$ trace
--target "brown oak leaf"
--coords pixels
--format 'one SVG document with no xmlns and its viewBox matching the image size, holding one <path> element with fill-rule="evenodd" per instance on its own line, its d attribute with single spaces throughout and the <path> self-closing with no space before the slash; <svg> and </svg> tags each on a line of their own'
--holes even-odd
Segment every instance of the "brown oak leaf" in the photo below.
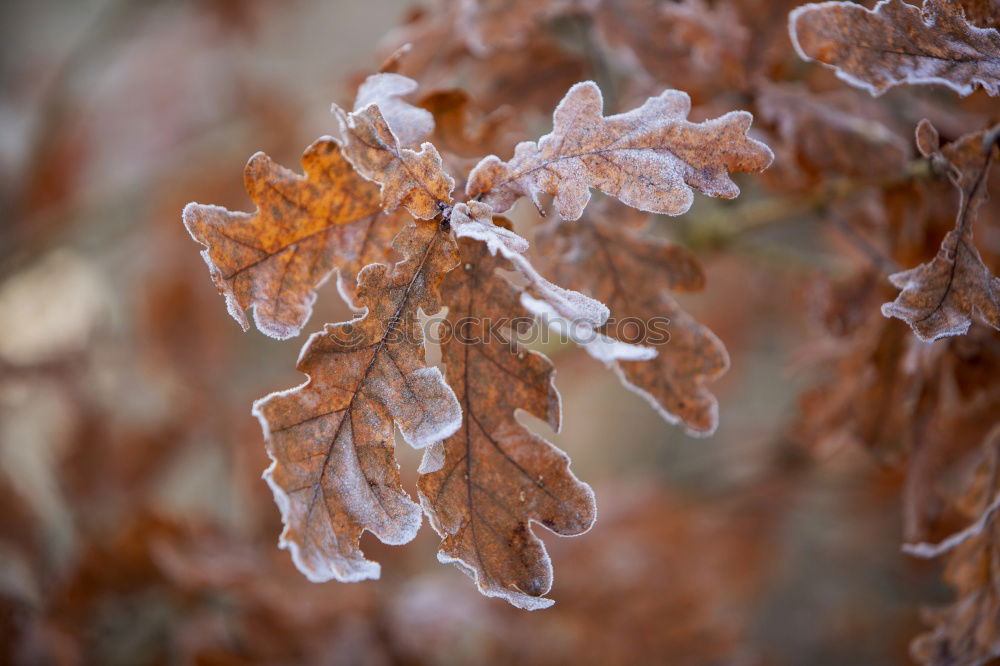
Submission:
<svg viewBox="0 0 1000 666">
<path fill-rule="evenodd" d="M 982 131 L 968 134 L 938 150 L 938 134 L 925 119 L 917 126 L 917 146 L 939 168 L 944 170 L 960 194 L 959 209 L 954 229 L 945 236 L 938 253 L 930 262 L 890 275 L 890 282 L 902 290 L 894 302 L 883 304 L 882 313 L 887 317 L 896 317 L 908 323 L 919 338 L 929 341 L 948 336 L 966 334 L 974 315 L 995 328 L 1000 329 L 1000 278 L 992 276 L 973 242 L 973 225 L 978 209 L 987 197 L 987 180 L 996 147 L 996 131 Z"/>
<path fill-rule="evenodd" d="M 802 59 L 818 61 L 836 70 L 837 76 L 854 86 L 865 89 L 873 95 L 880 95 L 893 86 L 904 84 L 939 84 L 947 86 L 962 95 L 968 95 L 979 85 L 990 95 L 1000 94 L 1000 31 L 976 27 L 968 22 L 959 3 L 946 0 L 925 0 L 922 9 L 898 0 L 881 0 L 872 11 L 852 2 L 827 2 L 803 5 L 789 14 L 789 31 L 794 46 Z"/>
<path fill-rule="evenodd" d="M 190 203 L 184 210 L 183 222 L 194 239 L 205 246 L 202 255 L 220 292 L 225 295 L 230 313 L 246 331 L 249 324 L 244 310 L 252 306 L 257 329 L 280 340 L 297 335 L 310 316 L 317 289 L 336 268 L 348 294 L 361 266 L 383 259 L 390 240 L 402 223 L 379 210 L 378 189 L 356 174 L 331 137 L 321 138 L 308 147 L 301 158 L 305 175 L 299 175 L 273 162 L 267 155 L 259 153 L 250 158 L 244 173 L 246 189 L 259 209 L 254 213 L 232 212 L 217 206 Z"/>
<path fill-rule="evenodd" d="M 443 537 L 438 559 L 454 563 L 473 578 L 483 595 L 504 598 L 521 609 L 539 609 L 553 604 L 543 596 L 552 586 L 552 567 L 543 543 L 532 533 L 530 522 L 540 523 L 560 536 L 585 533 L 594 522 L 596 509 L 592 490 L 573 475 L 566 455 L 514 419 L 519 408 L 548 423 L 557 432 L 560 426 L 560 399 L 553 382 L 555 371 L 549 359 L 495 334 L 492 324 L 530 316 L 520 303 L 519 291 L 496 271 L 516 268 L 494 247 L 476 238 L 480 233 L 476 226 L 453 221 L 464 266 L 448 275 L 441 287 L 442 300 L 447 306 L 451 335 L 441 347 L 449 384 L 455 391 L 463 412 L 463 426 L 436 449 L 426 451 L 425 460 L 444 458 L 440 469 L 422 475 L 419 482 L 421 502 L 435 530 Z"/>
<path fill-rule="evenodd" d="M 379 263 L 366 267 L 359 277 L 358 300 L 367 307 L 367 313 L 351 321 L 328 326 L 308 339 L 296 367 L 310 377 L 303 385 L 257 400 L 253 410 L 264 428 L 268 455 L 273 462 L 264 475 L 275 495 L 285 525 L 280 545 L 290 549 L 296 566 L 313 581 L 353 581 L 379 577 L 380 565 L 365 559 L 357 542 L 365 529 L 387 544 L 402 544 L 412 539 L 420 526 L 420 509 L 402 488 L 393 450 L 393 426 L 397 424 L 406 442 L 422 448 L 452 434 L 461 422 L 461 409 L 438 369 L 425 366 L 423 341 L 418 319 L 418 308 L 431 315 L 440 308 L 438 287 L 445 273 L 458 262 L 453 240 L 435 224 L 419 223 L 400 232 L 394 247 L 405 259 L 391 267 Z"/>
<path fill-rule="evenodd" d="M 737 196 L 740 190 L 727 174 L 731 171 L 760 172 L 772 163 L 773 155 L 765 145 L 746 136 L 753 116 L 739 110 L 699 124 L 686 121 L 691 101 L 684 92 L 670 90 L 649 99 L 638 109 L 608 117 L 602 117 L 603 101 L 599 87 L 591 81 L 573 85 L 554 112 L 554 130 L 536 142 L 520 142 L 508 163 L 491 154 L 470 173 L 466 194 L 491 205 L 499 214 L 508 210 L 520 196 L 528 196 L 541 211 L 541 193 L 554 195 L 556 212 L 565 219 L 578 219 L 590 198 L 590 187 L 595 187 L 633 207 L 653 212 L 677 215 L 687 212 L 693 200 L 692 187 L 710 196 L 729 198 Z"/>
<path fill-rule="evenodd" d="M 628 227 L 622 220 L 627 216 L 615 215 L 607 209 L 586 216 L 575 224 L 554 220 L 538 232 L 538 248 L 545 271 L 561 284 L 585 292 L 608 305 L 616 326 L 601 329 L 614 341 L 626 346 L 603 358 L 588 347 L 592 354 L 612 364 L 626 387 L 647 399 L 662 417 L 670 423 L 681 423 L 690 434 L 705 436 L 714 432 L 718 424 L 718 404 L 706 385 L 724 374 L 729 367 L 729 357 L 721 341 L 706 327 L 698 322 L 669 295 L 669 291 L 697 291 L 703 288 L 705 280 L 700 264 L 695 256 L 683 247 L 640 233 L 647 222 L 644 218 Z M 650 350 L 650 355 L 634 355 L 635 348 Z"/>
<path fill-rule="evenodd" d="M 360 175 L 381 185 L 381 205 L 387 213 L 403 205 L 415 218 L 434 219 L 441 211 L 441 206 L 450 202 L 454 181 L 443 169 L 441 158 L 434 146 L 428 142 L 422 144 L 419 152 L 402 146 L 375 102 L 358 111 L 348 113 L 336 105 L 332 109 L 340 125 L 340 142 L 345 155 Z"/>
</svg>

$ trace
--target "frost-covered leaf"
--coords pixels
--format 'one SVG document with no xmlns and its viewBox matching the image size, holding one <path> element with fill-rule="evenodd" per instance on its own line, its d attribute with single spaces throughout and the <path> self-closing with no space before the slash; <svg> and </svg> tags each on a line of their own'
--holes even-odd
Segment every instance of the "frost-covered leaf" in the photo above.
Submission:
<svg viewBox="0 0 1000 666">
<path fill-rule="evenodd" d="M 686 212 L 693 201 L 692 187 L 707 195 L 728 198 L 736 197 L 740 191 L 727 174 L 733 171 L 761 172 L 774 158 L 767 146 L 745 136 L 753 117 L 745 111 L 730 112 L 716 119 L 694 124 L 686 120 L 691 101 L 684 92 L 670 90 L 649 99 L 638 109 L 606 118 L 602 116 L 603 102 L 600 90 L 594 82 L 583 82 L 572 86 L 554 112 L 554 130 L 536 142 L 522 142 L 516 147 L 514 157 L 507 163 L 492 155 L 484 159 L 471 174 L 465 191 L 503 213 L 521 196 L 529 196 L 540 210 L 542 193 L 554 195 L 557 213 L 565 219 L 578 219 L 590 198 L 590 187 L 595 187 L 629 205 L 647 211 L 676 215 Z"/>
<path fill-rule="evenodd" d="M 244 310 L 252 306 L 257 329 L 281 340 L 298 334 L 310 315 L 316 296 L 315 291 L 336 268 L 348 294 L 361 266 L 384 259 L 390 240 L 403 223 L 379 210 L 378 189 L 355 173 L 332 138 L 323 137 L 308 147 L 301 160 L 306 175 L 299 175 L 273 162 L 262 152 L 249 159 L 244 175 L 246 188 L 259 210 L 253 213 L 232 212 L 217 206 L 190 203 L 184 210 L 183 221 L 193 238 L 207 248 L 202 253 L 217 287 L 226 297 L 229 312 L 246 331 L 249 324 Z"/>
<path fill-rule="evenodd" d="M 540 275 L 524 254 L 528 249 L 528 241 L 508 229 L 493 223 L 493 210 L 487 205 L 476 202 L 457 205 L 452 214 L 451 223 L 458 237 L 470 238 L 485 243 L 491 253 L 502 255 L 527 283 L 521 301 L 537 316 L 539 307 L 543 308 L 544 312 L 580 329 L 584 333 L 590 332 L 604 324 L 609 316 L 608 308 L 600 302 L 574 291 L 555 285 Z"/>
<path fill-rule="evenodd" d="M 728 368 L 729 360 L 725 347 L 711 331 L 682 309 L 670 295 L 669 291 L 695 291 L 703 288 L 705 279 L 699 261 L 685 248 L 640 233 L 645 221 L 633 228 L 606 209 L 586 216 L 577 223 L 552 221 L 540 231 L 538 248 L 544 262 L 544 270 L 561 284 L 587 293 L 607 304 L 613 316 L 608 326 L 600 330 L 623 347 L 602 359 L 613 364 L 624 385 L 645 398 L 669 422 L 682 424 L 690 434 L 707 435 L 715 431 L 718 423 L 718 403 L 706 385 L 723 375 Z M 631 349 L 650 349 L 656 355 L 643 361 L 630 359 Z"/>
<path fill-rule="evenodd" d="M 381 185 L 381 205 L 387 213 L 402 205 L 414 216 L 421 219 L 431 219 L 440 213 L 443 205 L 450 203 L 454 180 L 444 171 L 440 156 L 432 144 L 425 142 L 418 151 L 402 147 L 376 103 L 349 114 L 335 104 L 332 110 L 338 120 L 340 131 L 339 139 L 345 155 L 360 175 Z"/>
<path fill-rule="evenodd" d="M 1000 94 L 1000 31 L 972 26 L 965 18 L 960 4 L 949 0 L 926 0 L 921 8 L 896 0 L 881 0 L 872 11 L 852 2 L 827 2 L 803 5 L 789 15 L 789 28 L 792 41 L 802 59 L 815 60 L 836 69 L 838 77 L 853 85 L 867 90 L 873 95 L 880 95 L 890 87 L 902 84 L 942 84 L 966 96 L 979 85 L 991 95 Z"/>
<path fill-rule="evenodd" d="M 390 129 L 403 147 L 416 145 L 430 136 L 434 130 L 434 119 L 430 112 L 406 102 L 401 97 L 414 93 L 418 86 L 417 82 L 407 77 L 393 73 L 378 73 L 367 78 L 359 87 L 355 101 L 354 111 L 358 112 L 371 104 L 376 104 Z"/>
<path fill-rule="evenodd" d="M 441 289 L 442 302 L 448 306 L 449 337 L 441 347 L 448 381 L 456 393 L 463 412 L 463 427 L 435 449 L 425 452 L 425 461 L 444 459 L 441 467 L 420 477 L 421 502 L 436 531 L 443 537 L 438 559 L 454 563 L 473 578 L 484 595 L 503 598 L 522 609 L 547 608 L 553 602 L 543 597 L 552 585 L 552 567 L 543 543 L 533 533 L 529 522 L 539 523 L 560 535 L 577 535 L 589 530 L 595 518 L 594 493 L 571 473 L 566 455 L 519 424 L 514 413 L 521 408 L 558 430 L 560 426 L 560 399 L 553 382 L 555 369 L 545 356 L 521 348 L 501 323 L 530 316 L 519 303 L 519 291 L 496 271 L 514 268 L 497 246 L 474 237 L 463 237 L 469 225 L 456 227 L 463 266 L 447 275 Z"/>
<path fill-rule="evenodd" d="M 355 581 L 379 576 L 379 565 L 364 558 L 357 542 L 365 529 L 387 544 L 402 544 L 412 539 L 420 525 L 420 509 L 402 488 L 393 449 L 393 426 L 397 425 L 408 443 L 420 449 L 452 434 L 461 422 L 460 408 L 438 369 L 426 367 L 418 308 L 431 315 L 439 309 L 438 286 L 445 273 L 458 261 L 453 241 L 434 223 L 419 223 L 400 232 L 394 246 L 405 259 L 392 266 L 377 263 L 364 269 L 359 277 L 358 300 L 369 309 L 358 319 L 326 327 L 309 338 L 296 366 L 310 378 L 298 387 L 265 397 L 254 404 L 254 412 L 262 423 L 272 464 L 264 475 L 273 490 L 285 526 L 280 544 L 290 549 L 296 566 L 312 580 Z"/>
<path fill-rule="evenodd" d="M 882 313 L 887 317 L 896 317 L 909 324 L 918 337 L 928 341 L 947 336 L 965 334 L 974 316 L 1000 330 L 1000 278 L 992 276 L 973 241 L 973 226 L 978 209 L 986 199 L 988 175 L 996 148 L 996 131 L 984 131 L 968 134 L 937 151 L 937 134 L 926 120 L 918 125 L 917 136 L 918 147 L 945 171 L 960 194 L 959 209 L 954 229 L 945 236 L 938 253 L 930 262 L 890 276 L 891 283 L 902 290 L 894 302 L 883 304 Z"/>
</svg>

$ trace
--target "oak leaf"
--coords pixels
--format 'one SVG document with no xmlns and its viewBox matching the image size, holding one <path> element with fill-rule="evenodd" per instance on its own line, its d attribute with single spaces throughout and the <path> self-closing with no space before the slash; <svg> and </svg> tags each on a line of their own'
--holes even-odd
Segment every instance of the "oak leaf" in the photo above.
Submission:
<svg viewBox="0 0 1000 666">
<path fill-rule="evenodd" d="M 550 361 L 541 354 L 525 350 L 513 340 L 492 335 L 491 324 L 530 316 L 520 303 L 519 291 L 496 271 L 516 268 L 495 245 L 481 240 L 482 231 L 466 212 L 457 208 L 452 221 L 464 265 L 447 276 L 440 289 L 453 335 L 441 346 L 448 379 L 462 407 L 464 426 L 434 450 L 425 452 L 425 460 L 443 457 L 443 467 L 422 475 L 419 482 L 421 501 L 433 527 L 443 538 L 438 557 L 443 562 L 453 562 L 474 579 L 480 591 L 487 596 L 500 597 L 521 608 L 538 610 L 553 603 L 543 596 L 552 585 L 552 567 L 542 542 L 533 534 L 529 523 L 536 522 L 561 535 L 580 535 L 593 525 L 596 510 L 592 490 L 572 475 L 566 455 L 519 423 L 514 414 L 520 408 L 560 430 L 560 399 L 553 382 L 555 371 Z"/>
<path fill-rule="evenodd" d="M 852 2 L 827 2 L 803 5 L 789 14 L 789 30 L 794 47 L 804 60 L 816 60 L 836 70 L 837 76 L 854 86 L 865 89 L 873 95 L 880 95 L 893 86 L 904 84 L 939 84 L 947 86 L 962 95 L 968 95 L 979 85 L 990 95 L 1000 94 L 1000 31 L 976 27 L 968 22 L 959 3 L 946 0 L 925 0 L 922 9 L 898 0 L 881 0 L 872 11 Z"/>
<path fill-rule="evenodd" d="M 332 138 L 323 137 L 308 147 L 301 158 L 305 175 L 299 175 L 273 162 L 262 152 L 251 157 L 244 172 L 245 187 L 259 209 L 253 214 L 233 212 L 217 206 L 190 203 L 184 210 L 183 222 L 194 239 L 205 246 L 202 255 L 218 288 L 225 296 L 230 313 L 245 330 L 250 326 L 244 311 L 252 306 L 257 329 L 280 340 L 297 335 L 310 316 L 317 290 L 336 268 L 348 292 L 361 266 L 384 258 L 388 246 L 386 242 L 401 226 L 380 211 L 377 188 L 356 174 Z"/>
<path fill-rule="evenodd" d="M 364 559 L 357 542 L 365 529 L 387 544 L 401 544 L 413 539 L 421 523 L 420 510 L 402 488 L 393 451 L 393 426 L 397 424 L 405 440 L 416 448 L 425 447 L 451 434 L 461 424 L 461 409 L 438 369 L 425 366 L 422 334 L 418 320 L 418 308 L 431 315 L 439 309 L 438 287 L 445 273 L 458 262 L 453 240 L 435 224 L 419 223 L 400 232 L 394 247 L 405 259 L 391 267 L 380 263 L 366 267 L 359 277 L 358 298 L 368 311 L 354 320 L 326 327 L 308 339 L 296 367 L 310 377 L 303 385 L 257 400 L 253 410 L 264 429 L 271 465 L 264 474 L 280 507 L 284 526 L 280 545 L 290 549 L 296 565 L 309 579 L 352 581 L 379 577 L 379 564 Z"/>
<path fill-rule="evenodd" d="M 591 81 L 573 85 L 554 112 L 554 130 L 536 142 L 520 142 L 508 163 L 491 154 L 470 173 L 466 193 L 492 206 L 499 213 L 508 210 L 520 196 L 528 196 L 541 211 L 541 193 L 555 196 L 555 207 L 561 218 L 573 220 L 579 218 L 590 197 L 590 187 L 595 187 L 633 207 L 652 212 L 678 215 L 687 211 L 693 200 L 692 187 L 710 196 L 731 198 L 740 192 L 728 175 L 730 171 L 760 172 L 771 163 L 773 155 L 765 145 L 745 136 L 753 117 L 748 112 L 730 112 L 718 118 L 695 124 L 686 120 L 691 101 L 684 92 L 669 90 L 648 99 L 640 108 L 606 118 L 602 116 L 603 100 L 599 87 Z"/>
<path fill-rule="evenodd" d="M 968 134 L 938 150 L 938 134 L 926 119 L 917 126 L 917 147 L 945 172 L 960 194 L 959 209 L 954 229 L 945 236 L 938 253 L 931 261 L 890 276 L 890 282 L 902 290 L 895 300 L 882 306 L 882 313 L 887 317 L 896 317 L 908 323 L 919 338 L 927 341 L 966 333 L 975 315 L 995 328 L 1000 329 L 1000 278 L 992 276 L 973 242 L 973 226 L 978 209 L 987 197 L 987 181 L 996 146 L 996 132 L 984 131 Z"/>
<path fill-rule="evenodd" d="M 714 432 L 718 424 L 718 404 L 706 385 L 724 374 L 729 367 L 729 357 L 721 341 L 706 327 L 698 322 L 669 295 L 669 291 L 695 291 L 703 289 L 705 278 L 698 259 L 685 248 L 642 233 L 646 219 L 623 225 L 626 215 L 611 214 L 609 207 L 598 213 L 589 214 L 575 224 L 554 220 L 539 231 L 538 246 L 544 269 L 561 284 L 584 292 L 607 304 L 617 326 L 602 329 L 611 339 L 627 347 L 625 356 L 600 359 L 611 363 L 625 386 L 643 397 L 670 423 L 681 423 L 690 434 L 705 436 Z M 653 353 L 645 358 L 629 358 L 628 348 L 647 348 Z M 657 329 L 656 322 L 662 323 L 665 331 Z"/>
<path fill-rule="evenodd" d="M 425 142 L 418 151 L 403 147 L 387 122 L 377 103 L 372 103 L 358 111 L 348 113 L 334 104 L 332 110 L 341 128 L 339 139 L 345 155 L 359 174 L 381 186 L 381 205 L 389 213 L 402 205 L 414 216 L 421 219 L 432 219 L 440 213 L 443 205 L 450 203 L 454 180 L 444 171 L 440 155 L 431 143 Z"/>
</svg>

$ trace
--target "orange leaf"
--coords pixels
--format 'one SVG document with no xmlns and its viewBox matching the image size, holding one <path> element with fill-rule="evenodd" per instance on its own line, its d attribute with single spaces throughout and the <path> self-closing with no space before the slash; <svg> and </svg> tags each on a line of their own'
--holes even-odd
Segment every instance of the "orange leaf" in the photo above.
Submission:
<svg viewBox="0 0 1000 666">
<path fill-rule="evenodd" d="M 450 203 L 454 180 L 444 171 L 440 156 L 432 144 L 425 142 L 418 151 L 402 147 L 383 115 L 378 104 L 372 103 L 358 111 L 348 113 L 334 104 L 333 111 L 340 125 L 340 142 L 346 156 L 358 173 L 381 186 L 381 202 L 384 210 L 391 211 L 403 205 L 415 218 L 430 219 L 440 214 L 443 206 Z"/>
<path fill-rule="evenodd" d="M 193 238 L 207 248 L 201 252 L 219 291 L 225 295 L 229 312 L 245 330 L 250 326 L 244 311 L 252 306 L 257 329 L 280 340 L 297 335 L 310 316 L 317 289 L 336 268 L 349 288 L 361 266 L 384 258 L 389 240 L 401 223 L 379 212 L 377 189 L 355 173 L 333 140 L 326 136 L 311 144 L 302 155 L 304 177 L 276 164 L 262 152 L 251 157 L 244 172 L 246 188 L 259 210 L 253 214 L 233 212 L 217 206 L 190 203 L 183 212 L 184 223 Z"/>
</svg>

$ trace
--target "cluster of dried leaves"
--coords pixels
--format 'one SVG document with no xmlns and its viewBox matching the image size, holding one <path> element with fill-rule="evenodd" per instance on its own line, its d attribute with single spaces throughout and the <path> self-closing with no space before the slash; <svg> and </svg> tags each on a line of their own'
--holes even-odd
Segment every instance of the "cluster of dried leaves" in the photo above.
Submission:
<svg viewBox="0 0 1000 666">
<path fill-rule="evenodd" d="M 427 316 L 442 312 L 452 330 L 471 321 L 532 318 L 565 332 L 669 422 L 696 436 L 715 432 L 720 412 L 711 386 L 731 365 L 722 339 L 683 307 L 685 293 L 705 289 L 702 259 L 744 253 L 810 287 L 802 307 L 811 329 L 796 363 L 813 378 L 789 434 L 820 453 L 859 444 L 883 464 L 905 470 L 903 542 L 907 558 L 947 558 L 945 577 L 957 590 L 954 603 L 926 613 L 931 629 L 912 642 L 911 653 L 921 664 L 982 664 L 1000 656 L 997 425 L 1000 421 L 1000 215 L 987 196 L 997 180 L 1000 9 L 995 0 L 880 1 L 872 10 L 846 1 L 797 6 L 801 0 L 447 0 L 415 11 L 384 42 L 380 72 L 353 80 L 350 105 L 334 106 L 329 133 L 304 150 L 301 175 L 258 152 L 245 167 L 245 182 L 255 213 L 191 203 L 183 216 L 234 319 L 279 340 L 300 335 L 331 276 L 354 319 L 325 325 L 308 338 L 297 361 L 306 382 L 255 402 L 270 464 L 265 474 L 284 523 L 280 542 L 309 581 L 377 579 L 382 568 L 361 550 L 364 531 L 393 546 L 415 539 L 424 515 L 441 539 L 437 556 L 473 577 L 480 592 L 528 609 L 548 607 L 553 567 L 533 523 L 564 536 L 583 534 L 595 523 L 595 494 L 521 411 L 558 432 L 562 412 L 552 361 L 506 339 L 444 341 L 436 366 L 424 340 Z M 19 594 L 12 621 L 21 629 L 17 660 L 129 662 L 126 639 L 132 619 L 109 599 L 169 610 L 146 625 L 173 627 L 172 659 L 197 663 L 366 662 L 477 660 L 552 663 L 566 654 L 545 641 L 526 641 L 525 623 L 546 622 L 498 605 L 490 617 L 475 617 L 468 594 L 436 579 L 414 580 L 409 594 L 388 601 L 359 586 L 312 586 L 267 548 L 252 547 L 210 525 L 185 526 L 143 505 L 96 520 L 124 497 L 143 497 L 190 434 L 175 424 L 198 423 L 219 440 L 260 441 L 257 433 L 231 431 L 230 404 L 209 408 L 226 392 L 210 313 L 185 322 L 157 310 L 205 296 L 186 273 L 149 294 L 148 338 L 194 398 L 146 433 L 107 423 L 111 409 L 87 399 L 90 371 L 42 364 L 30 373 L 60 380 L 79 414 L 58 485 L 71 489 L 86 541 L 70 571 L 31 552 L 11 565 L 38 561 L 40 589 Z M 748 614 L 786 495 L 771 484 L 752 521 L 739 506 L 708 529 L 690 506 L 661 494 L 598 493 L 603 523 L 588 538 L 552 545 L 572 611 L 546 630 L 599 663 L 639 661 L 653 654 L 686 654 L 685 664 L 738 659 L 749 621 L 722 615 L 719 589 Z M 669 344 L 626 338 L 608 320 L 669 318 Z M 396 427 L 407 444 L 423 452 L 415 488 L 406 487 L 395 456 Z M 795 257 L 798 227 L 822 241 L 820 257 Z M 369 540 L 369 555 L 403 568 L 402 556 Z M 461 655 L 463 633 L 479 636 L 485 651 Z M 615 624 L 596 633 L 592 617 L 613 606 Z M 0 533 L 0 544 L 34 541 L 14 529 L 30 517 Z M 20 516 L 18 493 L 0 484 L 3 505 Z M 729 203 L 739 192 L 731 173 L 764 174 L 741 182 L 748 195 Z M 447 622 L 419 617 L 429 607 L 451 610 Z M 98 618 L 96 634 L 78 640 L 76 628 Z M 255 477 L 260 459 L 231 462 Z M 684 618 L 668 632 L 650 619 Z M 272 535 L 278 526 L 264 519 L 253 530 Z M 126 650 L 124 657 L 99 653 L 108 644 Z M 115 460 L 115 470 L 94 468 L 99 460 Z"/>
<path fill-rule="evenodd" d="M 183 211 L 191 235 L 205 246 L 203 256 L 234 317 L 247 329 L 246 309 L 252 308 L 258 329 L 281 339 L 296 335 L 307 322 L 319 286 L 336 270 L 343 297 L 360 315 L 311 335 L 297 362 L 309 380 L 299 387 L 270 395 L 255 404 L 273 463 L 266 473 L 285 522 L 281 542 L 310 581 L 353 581 L 379 577 L 380 567 L 363 556 L 358 541 L 366 529 L 388 545 L 413 540 L 424 512 L 443 540 L 438 559 L 455 563 L 474 578 L 481 592 L 529 609 L 546 607 L 553 574 L 544 547 L 529 526 L 534 521 L 562 536 L 589 531 L 596 514 L 593 492 L 570 472 L 568 457 L 514 419 L 517 409 L 530 413 L 558 432 L 561 414 L 550 360 L 498 335 L 449 336 L 441 346 L 445 372 L 426 363 L 419 313 L 433 315 L 446 306 L 451 328 L 536 316 L 553 325 L 565 324 L 594 356 L 616 367 L 626 384 L 642 394 L 670 421 L 682 421 L 692 432 L 709 433 L 716 428 L 716 405 L 703 384 L 725 370 L 727 359 L 719 341 L 691 319 L 666 355 L 648 344 L 624 342 L 602 331 L 610 310 L 592 297 L 546 281 L 526 256 L 529 245 L 502 216 L 524 195 L 541 211 L 549 194 L 564 237 L 590 246 L 546 253 L 549 271 L 611 303 L 620 317 L 686 317 L 661 290 L 699 288 L 703 280 L 696 260 L 679 248 L 630 233 L 616 250 L 602 238 L 621 235 L 606 222 L 578 222 L 595 188 L 641 211 L 677 215 L 689 210 L 694 190 L 731 199 L 739 192 L 729 173 L 764 171 L 773 157 L 767 146 L 746 136 L 752 117 L 737 111 L 700 124 L 687 120 L 691 102 L 685 93 L 668 89 L 628 113 L 604 116 L 601 91 L 593 81 L 573 85 L 555 109 L 551 134 L 518 144 L 509 162 L 489 154 L 463 178 L 466 201 L 454 196 L 455 180 L 445 168 L 459 157 L 441 154 L 428 137 L 453 130 L 444 101 L 431 107 L 446 118 L 439 129 L 434 114 L 402 99 L 416 92 L 417 82 L 398 73 L 382 72 L 365 79 L 351 112 L 334 105 L 337 135 L 318 139 L 303 155 L 304 176 L 285 170 L 260 153 L 246 166 L 246 186 L 259 208 L 252 215 L 194 203 Z M 395 426 L 409 445 L 424 450 L 417 505 L 402 486 L 393 449 Z M 459 91 L 445 90 L 431 95 L 465 104 Z M 640 266 L 632 255 L 633 248 L 649 256 Z M 517 273 L 520 286 L 499 272 Z"/>
<path fill-rule="evenodd" d="M 921 534 L 944 462 L 977 448 L 956 440 L 960 428 L 980 440 L 1000 410 L 994 370 L 963 387 L 956 375 L 996 357 L 996 336 L 974 320 L 1000 330 L 1000 279 L 992 275 L 972 237 L 1000 136 L 1000 126 L 972 131 L 943 143 L 932 121 L 922 118 L 914 131 L 922 162 L 910 162 L 907 144 L 879 119 L 834 108 L 804 89 L 771 80 L 782 59 L 777 50 L 752 51 L 749 36 L 757 27 L 730 4 L 634 2 L 497 3 L 484 0 L 413 16 L 381 71 L 361 82 L 352 111 L 333 105 L 338 131 L 308 147 L 300 176 L 256 154 L 245 169 L 246 186 L 259 209 L 251 215 L 192 203 L 183 217 L 234 317 L 246 330 L 249 307 L 260 330 L 279 339 L 296 335 L 307 322 L 318 288 L 335 270 L 344 299 L 363 314 L 310 336 L 298 362 L 308 381 L 255 403 L 273 463 L 266 473 L 286 525 L 280 541 L 310 580 L 355 581 L 380 575 L 357 545 L 365 529 L 390 545 L 413 539 L 424 511 L 443 540 L 438 557 L 470 573 L 483 593 L 528 609 L 545 607 L 552 577 L 549 559 L 530 522 L 567 536 L 584 533 L 595 520 L 594 494 L 570 472 L 568 458 L 513 418 L 520 408 L 559 430 L 560 411 L 551 364 L 544 356 L 501 341 L 444 342 L 444 373 L 426 363 L 418 316 L 448 308 L 448 322 L 533 315 L 551 325 L 563 324 L 592 355 L 610 366 L 668 420 L 697 435 L 717 428 L 717 404 L 705 385 L 726 371 L 729 357 L 717 337 L 678 306 L 669 292 L 702 289 L 703 270 L 688 249 L 646 235 L 648 216 L 625 212 L 614 200 L 647 214 L 682 215 L 692 206 L 694 192 L 729 199 L 740 193 L 729 174 L 764 172 L 774 157 L 764 144 L 748 137 L 751 113 L 732 110 L 700 123 L 688 121 L 693 96 L 712 111 L 737 92 L 774 128 L 785 177 L 767 183 L 779 193 L 820 192 L 821 207 L 867 253 L 868 267 L 852 277 L 849 295 L 831 304 L 827 317 L 850 317 L 824 352 L 835 379 L 807 395 L 802 430 L 816 440 L 849 433 L 877 450 L 887 445 L 911 461 L 907 534 Z M 886 0 L 873 9 L 837 2 L 797 7 L 787 17 L 791 40 L 801 58 L 822 62 L 851 84 L 878 96 L 895 85 L 943 84 L 960 95 L 1000 93 L 1000 34 L 987 21 L 995 7 L 927 0 L 922 8 Z M 519 100 L 543 107 L 575 72 L 555 42 L 541 37 L 562 19 L 583 24 L 602 63 L 598 73 L 624 103 L 668 83 L 691 91 L 665 90 L 622 113 L 608 115 L 597 83 L 573 83 L 555 108 L 551 133 L 509 149 L 511 115 L 496 106 L 528 58 L 539 99 Z M 920 639 L 914 651 L 927 663 L 975 663 L 1000 655 L 994 606 L 976 601 L 976 610 L 940 614 L 933 638 Z M 937 184 L 947 179 L 959 193 L 956 218 L 935 256 L 909 268 L 933 229 L 926 211 L 896 211 Z M 670 345 L 626 342 L 604 325 L 609 315 L 649 320 L 662 315 L 672 323 Z M 424 450 L 417 505 L 401 485 L 393 450 L 394 425 L 409 445 Z M 501 217 L 523 196 L 553 219 L 538 229 L 536 251 Z M 915 339 L 879 316 L 870 296 L 884 291 L 885 267 L 898 265 L 887 279 L 899 292 L 880 314 L 907 322 Z M 863 196 L 875 210 L 874 229 L 858 230 L 856 201 Z M 623 81 L 608 70 L 611 52 L 644 75 Z M 851 197 L 827 188 L 834 177 L 847 177 Z M 962 580 L 960 606 L 983 591 Z M 588 209 L 592 188 L 607 197 Z M 701 70 L 711 81 L 677 73 Z M 560 77 L 543 74 L 550 62 Z"/>
</svg>

